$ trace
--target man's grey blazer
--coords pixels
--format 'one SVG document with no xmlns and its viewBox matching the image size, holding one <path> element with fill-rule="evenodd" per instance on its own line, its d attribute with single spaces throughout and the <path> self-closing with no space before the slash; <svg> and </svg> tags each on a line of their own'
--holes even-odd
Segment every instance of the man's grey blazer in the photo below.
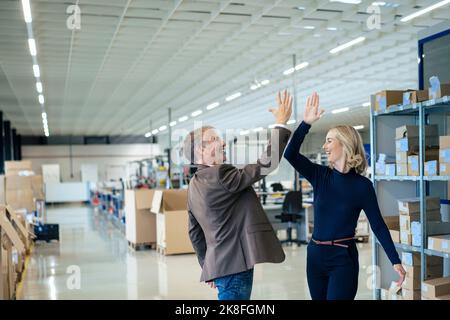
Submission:
<svg viewBox="0 0 450 320">
<path fill-rule="evenodd" d="M 272 227 L 252 186 L 257 181 L 276 169 L 289 139 L 291 132 L 283 127 L 275 127 L 271 133 L 271 140 L 265 152 L 255 164 L 249 164 L 240 169 L 228 164 L 209 166 L 200 166 L 189 183 L 188 191 L 189 235 L 201 266 L 202 272 L 200 281 L 210 281 L 216 278 L 245 271 L 252 268 L 255 264 L 266 262 L 279 263 L 284 261 L 285 255 L 280 243 Z"/>
</svg>

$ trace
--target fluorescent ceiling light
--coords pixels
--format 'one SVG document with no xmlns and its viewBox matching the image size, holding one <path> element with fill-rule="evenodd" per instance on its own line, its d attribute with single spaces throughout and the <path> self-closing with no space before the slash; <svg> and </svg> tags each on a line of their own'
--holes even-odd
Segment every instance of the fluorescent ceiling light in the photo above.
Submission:
<svg viewBox="0 0 450 320">
<path fill-rule="evenodd" d="M 36 81 L 36 89 L 38 93 L 42 93 L 43 90 L 42 83 L 38 81 L 37 83 Z"/>
<path fill-rule="evenodd" d="M 169 126 L 172 127 L 176 125 L 177 123 L 177 121 L 173 121 L 169 123 Z"/>
<path fill-rule="evenodd" d="M 178 119 L 179 122 L 183 122 L 187 120 L 188 120 L 188 116 L 183 116 Z"/>
<path fill-rule="evenodd" d="M 330 0 L 330 2 L 338 2 L 348 4 L 360 4 L 362 0 Z"/>
<path fill-rule="evenodd" d="M 146 132 L 144 136 L 147 138 L 151 136 L 153 134 L 151 132 L 147 132 L 147 134 Z"/>
<path fill-rule="evenodd" d="M 36 46 L 35 39 L 28 39 L 28 41 L 30 53 L 32 56 L 36 56 L 37 52 L 36 50 Z"/>
<path fill-rule="evenodd" d="M 30 4 L 29 0 L 22 0 L 22 5 L 24 17 L 25 22 L 28 23 L 32 22 L 32 20 Z"/>
<path fill-rule="evenodd" d="M 238 92 L 236 93 L 235 93 L 225 98 L 227 99 L 224 100 L 228 101 L 228 102 L 233 100 L 241 96 L 241 94 L 242 93 Z"/>
<path fill-rule="evenodd" d="M 150 132 L 154 135 L 158 133 L 159 132 L 158 129 L 155 129 Z"/>
<path fill-rule="evenodd" d="M 193 117 L 195 117 L 203 113 L 203 111 L 201 110 L 197 110 L 191 113 L 192 118 Z"/>
<path fill-rule="evenodd" d="M 372 104 L 370 102 L 366 102 L 361 105 L 364 107 L 368 107 Z"/>
<path fill-rule="evenodd" d="M 318 37 L 320 37 L 320 34 L 314 34 L 313 36 L 317 38 Z"/>
<path fill-rule="evenodd" d="M 344 112 L 349 111 L 349 107 L 344 107 L 346 108 L 343 108 L 332 110 L 332 113 L 335 114 Z"/>
<path fill-rule="evenodd" d="M 301 10 L 305 10 L 305 7 L 299 6 L 297 7 L 296 8 L 296 9 Z"/>
<path fill-rule="evenodd" d="M 380 1 L 376 1 L 372 3 L 372 5 L 377 6 L 385 6 L 386 4 L 386 2 Z"/>
<path fill-rule="evenodd" d="M 242 130 L 240 133 L 240 135 L 245 135 L 249 134 L 249 130 Z"/>
<path fill-rule="evenodd" d="M 267 80 L 262 80 L 261 83 L 261 85 L 265 86 L 266 85 L 270 83 L 270 80 L 266 79 Z"/>
<path fill-rule="evenodd" d="M 291 67 L 291 68 L 288 69 L 283 72 L 284 75 L 288 75 L 293 73 L 295 70 L 295 69 Z"/>
<path fill-rule="evenodd" d="M 168 126 L 164 125 L 160 127 L 159 130 L 161 132 L 166 130 L 168 128 L 166 127 Z"/>
<path fill-rule="evenodd" d="M 252 130 L 255 132 L 258 132 L 263 130 L 263 128 L 262 127 L 258 127 Z"/>
<path fill-rule="evenodd" d="M 303 62 L 295 66 L 295 70 L 297 71 L 307 67 L 309 64 L 308 62 Z"/>
<path fill-rule="evenodd" d="M 293 124 L 297 121 L 294 119 L 287 121 L 287 124 Z"/>
<path fill-rule="evenodd" d="M 40 77 L 40 70 L 39 65 L 35 64 L 34 63 L 33 68 L 34 75 L 36 78 Z"/>
<path fill-rule="evenodd" d="M 356 126 L 352 126 L 357 130 L 359 130 L 364 129 L 364 125 L 358 125 Z"/>
<path fill-rule="evenodd" d="M 417 11 L 414 13 L 404 17 L 399 21 L 403 22 L 406 22 L 411 20 L 417 17 L 427 13 L 438 8 L 446 5 L 450 3 L 450 0 L 444 0 L 446 1 L 441 1 L 435 4 L 418 11 Z"/>
<path fill-rule="evenodd" d="M 40 104 L 44 104 L 44 97 L 41 93 L 38 97 L 39 102 Z"/>
<path fill-rule="evenodd" d="M 255 90 L 261 87 L 260 86 L 259 84 L 252 84 L 250 87 L 251 90 Z"/>
<path fill-rule="evenodd" d="M 355 39 L 341 45 L 331 50 L 330 49 L 330 53 L 334 54 L 359 43 L 365 40 L 365 37 L 362 37 L 362 36 Z"/>
<path fill-rule="evenodd" d="M 47 115 L 46 112 L 42 112 L 41 116 L 42 114 L 42 119 L 47 119 Z"/>
<path fill-rule="evenodd" d="M 303 28 L 308 30 L 312 30 L 316 28 L 313 26 L 304 26 Z"/>
<path fill-rule="evenodd" d="M 327 30 L 332 31 L 337 31 L 337 28 L 335 27 L 328 27 Z"/>
<path fill-rule="evenodd" d="M 215 102 L 213 103 L 212 103 L 207 106 L 206 107 L 207 110 L 211 110 L 219 106 L 220 104 L 219 102 Z"/>
</svg>

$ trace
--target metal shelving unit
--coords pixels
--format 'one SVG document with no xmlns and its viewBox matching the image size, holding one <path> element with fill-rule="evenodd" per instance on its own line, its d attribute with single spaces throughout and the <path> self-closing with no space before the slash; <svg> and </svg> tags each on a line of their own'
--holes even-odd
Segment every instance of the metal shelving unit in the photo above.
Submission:
<svg viewBox="0 0 450 320">
<path fill-rule="evenodd" d="M 444 188 L 441 183 L 450 181 L 450 176 L 424 176 L 425 134 L 426 124 L 437 124 L 441 135 L 447 135 L 447 117 L 450 113 L 450 97 L 446 96 L 441 98 L 410 105 L 393 106 L 383 112 L 371 112 L 370 120 L 371 130 L 371 158 L 375 159 L 379 153 L 395 154 L 395 128 L 404 125 L 419 125 L 419 176 L 386 176 L 376 175 L 372 166 L 372 181 L 376 190 L 380 207 L 382 213 L 387 215 L 398 214 L 397 199 L 412 197 L 420 197 L 420 218 L 422 229 L 422 241 L 420 247 L 401 244 L 396 244 L 397 249 L 421 253 L 421 281 L 426 280 L 426 262 L 427 256 L 439 256 L 449 260 L 450 254 L 427 249 L 427 226 L 425 197 L 429 195 L 435 196 L 446 197 L 447 193 L 443 193 L 447 187 L 447 183 Z M 372 256 L 374 266 L 379 266 L 381 272 L 374 275 L 374 284 L 381 284 L 382 287 L 388 287 L 388 279 L 392 279 L 396 276 L 388 260 L 375 236 L 371 239 L 373 249 Z M 380 299 L 380 290 L 374 285 L 373 290 L 374 299 Z M 448 260 L 444 265 L 444 276 L 448 267 Z M 383 275 L 387 275 L 384 280 Z"/>
</svg>

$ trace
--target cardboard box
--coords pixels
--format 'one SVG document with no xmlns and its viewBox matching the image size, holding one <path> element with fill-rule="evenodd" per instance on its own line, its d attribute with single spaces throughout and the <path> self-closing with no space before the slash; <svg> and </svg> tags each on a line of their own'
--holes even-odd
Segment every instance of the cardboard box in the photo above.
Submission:
<svg viewBox="0 0 450 320">
<path fill-rule="evenodd" d="M 39 199 L 45 199 L 44 190 L 43 177 L 40 175 L 33 175 L 35 176 L 31 176 L 31 187 L 33 191 L 33 194 L 34 198 Z"/>
<path fill-rule="evenodd" d="M 194 253 L 194 250 L 188 234 L 188 223 L 187 200 L 187 190 L 177 190 L 156 190 L 153 197 L 151 211 L 156 214 L 157 234 L 157 244 L 162 250 L 165 255 L 187 253 Z"/>
<path fill-rule="evenodd" d="M 412 279 L 418 279 L 420 282 L 421 276 L 421 267 L 419 263 L 419 265 L 411 266 L 404 264 L 403 265 L 408 277 Z M 442 264 L 431 266 L 427 266 L 427 272 L 426 276 L 427 278 L 431 278 L 442 277 L 443 271 L 443 263 L 440 263 Z"/>
<path fill-rule="evenodd" d="M 441 97 L 450 95 L 450 84 L 439 84 L 436 87 L 430 86 L 428 90 L 429 94 L 429 98 L 430 100 L 435 99 L 441 98 Z"/>
<path fill-rule="evenodd" d="M 6 194 L 5 181 L 5 177 L 4 175 L 0 175 L 0 204 L 5 204 L 6 202 Z"/>
<path fill-rule="evenodd" d="M 385 175 L 388 176 L 395 176 L 396 174 L 396 164 L 385 164 Z"/>
<path fill-rule="evenodd" d="M 450 148 L 446 148 L 446 149 L 441 148 L 439 151 L 439 162 L 442 163 L 446 163 L 446 164 L 450 163 Z"/>
<path fill-rule="evenodd" d="M 398 200 L 399 212 L 402 214 L 408 214 L 419 213 L 420 211 L 420 200 L 417 196 L 416 198 L 410 198 L 400 199 Z M 438 210 L 440 210 L 440 201 L 439 197 L 427 197 L 426 200 L 426 207 L 427 211 Z"/>
<path fill-rule="evenodd" d="M 450 149 L 450 136 L 440 136 L 439 139 L 439 149 Z"/>
<path fill-rule="evenodd" d="M 375 165 L 375 171 L 376 175 L 385 175 L 386 171 L 386 164 L 383 162 L 376 162 Z"/>
<path fill-rule="evenodd" d="M 396 243 L 400 243 L 400 231 L 398 230 L 393 230 L 389 229 L 390 235 L 392 239 L 392 241 Z"/>
<path fill-rule="evenodd" d="M 388 229 L 396 230 L 400 230 L 399 220 L 399 216 L 397 215 L 393 216 L 383 216 L 384 221 Z"/>
<path fill-rule="evenodd" d="M 32 171 L 32 162 L 29 160 L 22 160 L 20 161 L 6 161 L 4 162 L 5 168 L 5 173 L 7 174 L 13 171 L 21 171 L 19 170 L 28 171 Z"/>
<path fill-rule="evenodd" d="M 32 177 L 30 176 L 7 176 L 5 182 L 6 190 L 32 190 Z"/>
<path fill-rule="evenodd" d="M 26 190 L 7 190 L 6 197 L 6 204 L 10 205 L 14 210 L 25 208 L 28 212 L 30 212 L 34 211 L 36 207 L 35 208 L 34 196 L 33 191 L 30 189 Z"/>
<path fill-rule="evenodd" d="M 403 152 L 399 151 L 400 152 L 396 152 L 396 164 L 406 164 L 408 161 L 408 156 L 413 154 L 410 153 L 412 152 L 405 151 L 407 152 Z"/>
<path fill-rule="evenodd" d="M 404 231 L 400 230 L 400 243 L 408 245 L 412 245 L 412 234 L 410 232 L 406 231 Z"/>
<path fill-rule="evenodd" d="M 428 239 L 428 249 L 434 250 L 442 252 L 450 253 L 450 234 L 446 234 L 448 235 L 429 236 Z"/>
<path fill-rule="evenodd" d="M 389 107 L 393 105 L 402 104 L 403 100 L 403 91 L 399 91 L 387 90 L 386 91 L 382 91 L 375 94 L 375 106 L 374 111 L 380 112 L 381 111 L 386 111 Z"/>
<path fill-rule="evenodd" d="M 428 100 L 429 94 L 428 90 L 409 90 L 403 93 L 403 105 L 407 105 L 416 103 Z"/>
<path fill-rule="evenodd" d="M 402 264 L 412 266 L 420 266 L 421 260 L 420 253 L 418 252 L 413 252 L 403 251 L 402 254 Z M 427 256 L 427 266 L 429 267 L 434 266 L 438 266 L 443 264 L 443 260 L 441 257 L 431 256 Z"/>
<path fill-rule="evenodd" d="M 439 165 L 437 160 L 432 160 L 434 161 L 428 161 L 424 163 L 424 175 L 427 176 L 437 176 L 439 173 Z"/>
<path fill-rule="evenodd" d="M 415 155 L 411 156 L 408 156 L 408 175 L 411 176 L 418 176 L 420 175 L 419 170 L 419 156 Z"/>
<path fill-rule="evenodd" d="M 419 138 L 417 137 L 406 137 L 401 139 L 395 140 L 396 152 L 418 152 L 419 150 Z"/>
<path fill-rule="evenodd" d="M 396 131 L 395 140 L 402 139 L 406 137 L 413 138 L 419 138 L 419 126 L 411 125 L 403 125 L 403 126 L 396 128 Z M 427 137 L 431 137 L 438 136 L 438 126 L 436 125 L 426 125 L 425 128 L 425 136 Z"/>
<path fill-rule="evenodd" d="M 450 176 L 450 163 L 440 163 L 439 168 L 439 175 L 442 176 Z M 449 188 L 448 190 L 450 190 Z"/>
<path fill-rule="evenodd" d="M 422 296 L 432 298 L 436 297 L 450 294 L 450 277 L 444 277 L 442 278 L 438 278 L 427 280 L 423 282 L 421 288 L 422 292 Z"/>
<path fill-rule="evenodd" d="M 407 176 L 408 174 L 408 164 L 406 163 L 398 163 L 397 162 L 396 167 L 397 176 Z"/>
<path fill-rule="evenodd" d="M 156 216 L 149 211 L 152 203 L 154 190 L 146 189 L 138 189 L 136 190 L 125 190 L 125 205 L 126 233 L 126 237 L 128 241 L 134 244 L 151 244 L 156 243 Z"/>
<path fill-rule="evenodd" d="M 381 288 L 380 291 L 380 296 L 381 300 L 390 300 L 389 291 L 387 289 Z"/>
<path fill-rule="evenodd" d="M 403 300 L 421 300 L 421 293 L 420 289 L 418 290 L 409 290 L 405 288 L 402 288 L 402 294 Z"/>
</svg>

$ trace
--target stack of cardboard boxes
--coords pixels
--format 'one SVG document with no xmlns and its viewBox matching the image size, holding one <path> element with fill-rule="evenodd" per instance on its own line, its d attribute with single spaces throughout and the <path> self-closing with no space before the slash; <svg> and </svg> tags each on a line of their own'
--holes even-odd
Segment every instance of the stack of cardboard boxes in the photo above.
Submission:
<svg viewBox="0 0 450 320">
<path fill-rule="evenodd" d="M 420 198 L 409 198 L 407 199 L 402 199 L 398 200 L 399 214 L 400 236 L 400 242 L 403 244 L 412 245 L 413 239 L 412 222 L 416 221 L 420 221 Z M 440 222 L 441 218 L 440 211 L 440 199 L 437 197 L 426 197 L 426 206 L 427 210 L 426 215 L 427 221 L 431 221 Z M 420 235 L 414 235 L 417 237 Z"/>
<path fill-rule="evenodd" d="M 439 175 L 444 176 L 450 176 L 450 136 L 441 136 L 439 140 Z"/>
<path fill-rule="evenodd" d="M 428 249 L 429 249 L 445 253 L 450 253 L 450 234 L 442 234 L 444 235 L 439 235 L 429 236 L 428 239 Z M 449 231 L 448 227 L 447 229 L 447 233 Z"/>
<path fill-rule="evenodd" d="M 450 300 L 450 277 L 439 277 L 441 278 L 436 278 L 424 281 L 421 287 L 422 291 L 422 300 Z"/>
<path fill-rule="evenodd" d="M 421 262 L 420 253 L 416 252 L 402 252 L 402 264 L 406 272 L 406 276 L 404 281 L 402 285 L 402 296 L 404 300 L 421 300 Z M 442 258 L 433 256 L 428 256 L 427 259 L 426 278 L 432 277 L 431 278 L 441 277 L 443 273 L 443 262 Z"/>
<path fill-rule="evenodd" d="M 0 203 L 5 203 L 9 205 L 14 209 L 25 209 L 29 212 L 33 212 L 36 208 L 35 203 L 35 199 L 44 199 L 43 182 L 41 175 L 35 175 L 32 170 L 31 161 L 24 160 L 26 161 L 5 161 L 5 176 L 0 176 Z"/>
<path fill-rule="evenodd" d="M 396 169 L 398 176 L 420 176 L 419 161 L 419 127 L 415 126 L 405 125 L 400 127 L 396 128 L 395 142 L 396 146 Z M 425 127 L 425 148 L 425 175 L 437 175 L 437 161 L 439 157 L 438 143 L 439 145 L 438 128 L 436 125 L 429 125 Z"/>
</svg>

